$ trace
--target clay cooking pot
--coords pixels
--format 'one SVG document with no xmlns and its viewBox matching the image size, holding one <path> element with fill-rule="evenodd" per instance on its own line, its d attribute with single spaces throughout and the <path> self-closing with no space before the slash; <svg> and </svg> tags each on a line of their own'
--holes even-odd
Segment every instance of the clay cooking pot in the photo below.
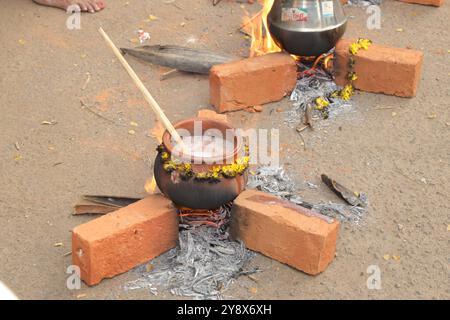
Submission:
<svg viewBox="0 0 450 320">
<path fill-rule="evenodd" d="M 163 166 L 162 152 L 158 152 L 155 160 L 154 169 L 155 180 L 160 190 L 178 206 L 193 209 L 216 209 L 225 204 L 235 199 L 245 188 L 247 180 L 247 170 L 233 177 L 228 178 L 222 177 L 216 181 L 199 180 L 194 177 L 181 179 L 177 171 L 167 172 Z M 179 154 L 175 155 L 169 132 L 167 130 L 163 135 L 162 144 L 166 152 L 170 155 L 184 163 L 190 163 L 194 174 L 199 173 L 206 172 L 215 166 L 232 163 L 245 154 L 243 144 L 235 134 L 235 129 L 227 123 L 216 120 L 197 118 L 182 121 L 174 125 L 175 129 L 185 129 L 194 135 L 194 121 L 201 121 L 202 127 L 202 136 L 207 129 L 215 129 L 220 131 L 225 139 L 232 140 L 235 149 L 217 159 L 208 158 L 214 160 L 214 163 L 200 161 L 200 163 L 193 163 L 194 157 L 190 155 Z M 230 137 L 226 137 L 226 133 L 227 129 L 234 134 Z"/>
</svg>

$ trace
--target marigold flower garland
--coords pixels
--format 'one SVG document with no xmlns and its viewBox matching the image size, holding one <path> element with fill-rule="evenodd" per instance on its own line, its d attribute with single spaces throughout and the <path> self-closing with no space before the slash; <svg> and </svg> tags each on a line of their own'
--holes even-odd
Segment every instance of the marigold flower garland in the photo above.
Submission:
<svg viewBox="0 0 450 320">
<path fill-rule="evenodd" d="M 355 64 L 356 62 L 354 56 L 356 56 L 359 50 L 367 50 L 373 42 L 369 39 L 359 38 L 356 42 L 352 43 L 349 47 L 350 56 L 348 65 L 349 69 L 347 76 L 348 83 L 340 90 L 334 92 L 328 97 L 317 97 L 315 100 L 315 109 L 321 111 L 324 118 L 328 118 L 329 112 L 328 108 L 330 104 L 327 98 L 339 98 L 347 102 L 354 94 L 354 89 L 353 82 L 357 80 L 358 77 L 355 71 Z"/>
<path fill-rule="evenodd" d="M 185 163 L 178 160 L 172 160 L 166 148 L 162 144 L 157 147 L 157 151 L 160 153 L 164 171 L 168 173 L 175 171 L 179 173 L 182 179 L 187 180 L 193 177 L 195 179 L 201 181 L 218 182 L 222 177 L 227 178 L 233 178 L 238 175 L 242 175 L 249 166 L 249 150 L 248 145 L 244 147 L 245 154 L 242 158 L 238 158 L 235 162 L 231 164 L 214 166 L 209 170 L 205 172 L 194 172 L 190 163 Z"/>
</svg>

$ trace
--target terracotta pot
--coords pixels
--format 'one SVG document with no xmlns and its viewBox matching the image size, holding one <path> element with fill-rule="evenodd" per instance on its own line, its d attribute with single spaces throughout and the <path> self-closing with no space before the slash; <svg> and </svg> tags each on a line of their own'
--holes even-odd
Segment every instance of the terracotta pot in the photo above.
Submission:
<svg viewBox="0 0 450 320">
<path fill-rule="evenodd" d="M 174 171 L 170 173 L 165 171 L 163 167 L 163 162 L 160 151 L 155 159 L 154 170 L 155 180 L 160 190 L 178 206 L 194 209 L 215 209 L 235 199 L 245 188 L 247 180 L 247 170 L 242 174 L 238 174 L 232 178 L 227 178 L 221 177 L 218 181 L 198 180 L 193 177 L 186 179 L 182 179 L 178 172 Z M 185 163 L 191 163 L 193 173 L 206 172 L 218 165 L 231 163 L 244 155 L 243 145 L 240 140 L 233 134 L 230 140 L 233 139 L 234 150 L 228 154 L 216 159 L 210 158 L 200 159 L 188 155 L 176 153 L 172 144 L 170 134 L 166 131 L 163 136 L 163 146 L 169 154 Z M 218 129 L 226 138 L 226 129 L 234 131 L 234 128 L 224 122 L 209 119 L 195 118 L 180 122 L 174 125 L 175 129 L 185 129 L 193 135 L 194 129 L 194 121 L 201 121 L 202 127 L 202 134 L 209 129 Z"/>
</svg>

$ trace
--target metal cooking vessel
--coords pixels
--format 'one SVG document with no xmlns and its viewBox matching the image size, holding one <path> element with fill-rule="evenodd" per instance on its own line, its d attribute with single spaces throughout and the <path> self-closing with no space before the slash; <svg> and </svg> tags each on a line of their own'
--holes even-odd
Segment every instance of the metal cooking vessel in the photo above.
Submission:
<svg viewBox="0 0 450 320">
<path fill-rule="evenodd" d="M 292 54 L 300 56 L 318 56 L 328 51 L 333 48 L 344 33 L 346 28 L 347 18 L 344 13 L 340 0 L 275 0 L 271 10 L 268 15 L 268 24 L 269 30 L 277 45 Z"/>
</svg>

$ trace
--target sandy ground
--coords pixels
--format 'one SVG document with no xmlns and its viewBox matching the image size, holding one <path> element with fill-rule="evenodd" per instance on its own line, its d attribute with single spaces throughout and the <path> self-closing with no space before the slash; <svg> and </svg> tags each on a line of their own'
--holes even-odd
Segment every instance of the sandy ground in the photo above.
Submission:
<svg viewBox="0 0 450 320">
<path fill-rule="evenodd" d="M 136 277 L 131 271 L 95 286 L 72 292 L 66 288 L 66 269 L 70 264 L 70 229 L 92 218 L 71 216 L 72 207 L 80 194 L 144 195 L 144 182 L 151 174 L 156 143 L 147 133 L 154 125 L 154 117 L 142 97 L 95 30 L 102 25 L 118 45 L 131 47 L 135 30 L 142 26 L 152 34 L 151 43 L 174 43 L 240 55 L 246 55 L 247 41 L 236 31 L 243 12 L 237 3 L 225 0 L 214 8 L 209 0 L 176 0 L 172 5 L 160 0 L 108 1 L 108 8 L 96 15 L 82 14 L 82 30 L 69 30 L 64 26 L 67 16 L 63 11 L 37 6 L 30 0 L 0 1 L 0 37 L 2 44 L 0 74 L 0 186 L 0 279 L 14 290 L 20 298 L 35 299 L 85 299 L 154 299 L 146 290 L 124 291 L 121 286 Z M 354 98 L 354 110 L 322 125 L 314 132 L 305 132 L 306 149 L 296 131 L 284 125 L 285 114 L 274 109 L 288 110 L 292 104 L 286 100 L 265 106 L 262 113 L 237 112 L 229 116 L 236 127 L 280 128 L 283 165 L 299 184 L 309 181 L 320 185 L 319 176 L 325 172 L 355 189 L 368 192 L 371 201 L 369 213 L 361 225 L 342 224 L 336 259 L 324 273 L 313 278 L 259 254 L 252 263 L 264 271 L 255 276 L 257 282 L 242 276 L 227 292 L 236 299 L 309 299 L 450 298 L 449 256 L 450 190 L 450 68 L 449 3 L 439 8 L 385 1 L 382 7 L 382 29 L 371 31 L 365 28 L 366 13 L 360 8 L 347 8 L 347 13 L 353 15 L 346 36 L 365 36 L 377 43 L 424 50 L 425 60 L 417 98 L 407 99 L 360 92 Z M 208 108 L 208 83 L 206 76 L 182 75 L 161 82 L 158 77 L 164 70 L 130 58 L 129 61 L 173 121 L 193 116 L 199 108 Z M 366 285 L 369 265 L 378 265 L 381 271 L 382 290 L 369 290 Z M 328 190 L 322 186 L 317 190 L 306 190 L 302 193 L 307 199 L 340 201 Z M 100 118 L 80 106 L 80 97 L 108 120 Z M 149 13 L 158 16 L 157 20 L 147 22 Z M 162 293 L 156 298 L 173 298 L 170 294 Z M 55 125 L 42 125 L 41 121 L 56 121 Z M 89 71 L 91 80 L 82 91 Z M 139 123 L 137 128 L 129 126 L 130 120 Z M 385 255 L 396 255 L 397 259 L 384 259 Z M 136 135 L 129 135 L 129 129 L 135 129 Z"/>
</svg>

